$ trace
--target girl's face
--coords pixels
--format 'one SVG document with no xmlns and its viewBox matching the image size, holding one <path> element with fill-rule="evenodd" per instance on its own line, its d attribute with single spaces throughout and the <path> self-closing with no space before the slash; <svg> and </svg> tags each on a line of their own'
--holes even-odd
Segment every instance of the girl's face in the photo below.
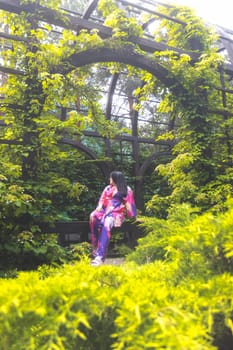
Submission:
<svg viewBox="0 0 233 350">
<path fill-rule="evenodd" d="M 115 184 L 111 176 L 110 178 L 110 185 L 114 186 Z"/>
</svg>

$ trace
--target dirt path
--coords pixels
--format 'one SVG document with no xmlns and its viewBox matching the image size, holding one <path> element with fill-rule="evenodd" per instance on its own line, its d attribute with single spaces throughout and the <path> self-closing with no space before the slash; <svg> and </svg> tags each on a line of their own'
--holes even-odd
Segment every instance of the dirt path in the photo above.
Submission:
<svg viewBox="0 0 233 350">
<path fill-rule="evenodd" d="M 121 265 L 124 261 L 125 259 L 121 257 L 119 258 L 106 258 L 106 259 L 104 263 L 106 265 Z"/>
</svg>

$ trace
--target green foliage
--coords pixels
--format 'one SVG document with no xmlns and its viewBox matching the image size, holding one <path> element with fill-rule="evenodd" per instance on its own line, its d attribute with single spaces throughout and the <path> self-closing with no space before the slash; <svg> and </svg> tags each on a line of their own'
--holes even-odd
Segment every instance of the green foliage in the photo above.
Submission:
<svg viewBox="0 0 233 350">
<path fill-rule="evenodd" d="M 183 204 L 179 206 L 175 205 L 170 208 L 168 220 L 144 217 L 140 218 L 141 224 L 148 234 L 144 237 L 139 239 L 139 244 L 136 249 L 128 258 L 134 260 L 138 263 L 152 262 L 159 259 L 171 261 L 178 266 L 177 277 L 181 278 L 188 274 L 194 278 L 205 278 L 213 274 L 220 274 L 226 271 L 232 273 L 233 271 L 232 248 L 233 229 L 232 222 L 233 209 L 232 208 L 232 199 L 227 203 L 228 209 L 226 212 L 216 215 L 209 213 L 198 215 L 198 209 L 192 208 L 188 204 Z"/>
<path fill-rule="evenodd" d="M 70 245 L 70 246 L 68 249 L 70 250 L 71 260 L 74 261 L 82 260 L 87 259 L 91 256 L 92 251 L 92 247 L 90 243 L 86 242 L 82 242 L 82 243 Z"/>
<path fill-rule="evenodd" d="M 175 283 L 176 277 L 176 270 L 171 264 L 158 262 L 140 267 L 130 264 L 122 267 L 104 266 L 96 269 L 88 265 L 87 261 L 83 261 L 71 266 L 67 265 L 63 268 L 53 268 L 43 267 L 36 272 L 20 273 L 16 279 L 1 280 L 0 301 L 1 299 L 0 315 L 1 349 L 8 349 L 58 349 L 78 349 L 83 350 L 106 349 L 155 349 L 159 348 L 184 349 L 218 349 L 214 346 L 213 329 L 221 339 L 220 328 L 216 329 L 215 320 L 219 314 L 222 318 L 218 317 L 218 325 L 223 326 L 224 318 L 229 326 L 232 309 L 232 277 L 228 274 L 214 277 L 207 282 L 189 280 L 187 284 L 183 280 Z"/>
<path fill-rule="evenodd" d="M 224 204 L 231 195 L 232 194 L 233 186 L 231 178 L 232 168 L 230 167 L 227 169 L 225 174 L 217 175 L 215 179 L 200 187 L 200 182 L 206 182 L 205 175 L 205 169 L 200 169 L 198 174 L 194 174 L 196 170 L 192 169 L 194 162 L 194 151 L 192 152 L 179 154 L 174 160 L 166 164 L 161 164 L 156 167 L 156 171 L 167 181 L 171 191 L 167 196 L 162 196 L 158 194 L 153 195 L 151 199 L 147 203 L 146 209 L 148 214 L 166 218 L 170 206 L 175 203 L 190 203 L 197 206 L 202 209 L 202 211 L 210 210 L 213 212 L 223 211 L 225 206 Z"/>
<path fill-rule="evenodd" d="M 0 246 L 0 252 L 1 256 L 0 261 L 0 273 L 8 276 L 10 271 L 15 269 L 20 270 L 31 270 L 35 269 L 39 266 L 45 264 L 61 264 L 70 259 L 69 253 L 57 243 L 57 235 L 39 234 L 33 235 L 32 232 L 23 231 L 19 234 L 12 237 L 12 240 L 8 239 L 7 243 L 2 243 Z"/>
<path fill-rule="evenodd" d="M 136 19 L 132 17 L 129 17 L 126 11 L 121 9 L 117 7 L 114 1 L 104 0 L 100 0 L 98 6 L 98 8 L 101 12 L 106 18 L 105 21 L 105 25 L 113 28 L 113 38 L 116 39 L 126 40 L 129 36 L 142 36 L 143 31 L 140 25 Z"/>
<path fill-rule="evenodd" d="M 230 113 L 232 106 L 232 97 L 227 94 L 225 104 L 217 90 L 221 85 L 218 69 L 223 63 L 223 57 L 218 53 L 216 48 L 217 36 L 212 27 L 206 27 L 198 17 L 187 7 L 167 7 L 161 6 L 160 11 L 166 15 L 173 16 L 187 24 L 172 22 L 166 19 L 161 20 L 154 33 L 155 39 L 166 43 L 171 46 L 182 49 L 187 52 L 178 56 L 176 52 L 169 50 L 154 53 L 155 60 L 168 69 L 171 75 L 177 78 L 185 90 L 173 94 L 169 89 L 161 94 L 161 101 L 158 109 L 160 113 L 168 113 L 174 115 L 176 126 L 172 131 L 159 135 L 158 140 L 174 140 L 176 144 L 173 150 L 173 159 L 169 164 L 160 166 L 156 169 L 167 181 L 170 191 L 163 193 L 156 193 L 148 204 L 148 209 L 161 217 L 166 217 L 169 206 L 175 203 L 189 202 L 202 208 L 203 211 L 215 207 L 215 211 L 220 209 L 232 190 L 231 172 L 232 164 L 232 135 L 230 129 L 225 126 L 231 124 L 232 117 L 226 117 L 220 114 L 215 114 L 213 110 L 227 109 Z M 150 80 L 151 90 L 161 91 L 161 85 L 154 79 L 154 85 Z M 197 53 L 196 58 L 192 58 L 193 52 Z"/>
</svg>

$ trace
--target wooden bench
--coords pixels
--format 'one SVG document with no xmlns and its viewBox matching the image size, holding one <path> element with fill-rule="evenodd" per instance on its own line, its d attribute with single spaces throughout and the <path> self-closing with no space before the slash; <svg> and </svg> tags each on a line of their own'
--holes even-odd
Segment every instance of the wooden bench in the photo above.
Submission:
<svg viewBox="0 0 233 350">
<path fill-rule="evenodd" d="M 53 227 L 48 230 L 58 234 L 58 243 L 63 246 L 65 246 L 76 243 L 86 242 L 90 242 L 90 230 L 88 221 L 74 221 L 70 222 L 57 222 Z M 114 227 L 111 232 L 113 237 L 114 233 L 121 232 L 123 233 L 123 242 L 132 249 L 137 245 L 137 240 L 144 235 L 142 229 L 136 221 L 125 221 L 122 226 L 118 228 Z"/>
</svg>

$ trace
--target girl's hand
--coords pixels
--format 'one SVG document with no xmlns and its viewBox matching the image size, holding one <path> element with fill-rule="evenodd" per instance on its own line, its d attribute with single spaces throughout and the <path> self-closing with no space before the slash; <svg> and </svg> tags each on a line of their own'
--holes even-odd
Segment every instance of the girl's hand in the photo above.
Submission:
<svg viewBox="0 0 233 350">
<path fill-rule="evenodd" d="M 96 211 L 98 211 L 98 212 L 102 210 L 102 206 L 97 206 Z"/>
</svg>

